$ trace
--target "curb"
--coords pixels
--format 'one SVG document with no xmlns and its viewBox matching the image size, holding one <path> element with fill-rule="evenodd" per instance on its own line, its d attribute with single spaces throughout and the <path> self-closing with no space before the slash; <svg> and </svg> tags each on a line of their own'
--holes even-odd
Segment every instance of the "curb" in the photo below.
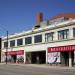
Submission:
<svg viewBox="0 0 75 75">
<path fill-rule="evenodd" d="M 8 64 L 4 63 L 0 63 L 0 65 L 11 65 L 22 66 L 26 66 L 31 67 L 29 66 L 33 67 L 44 68 L 57 69 L 71 69 L 75 70 L 75 67 L 66 67 L 56 66 L 52 66 L 45 64 L 19 64 L 7 63 Z"/>
</svg>

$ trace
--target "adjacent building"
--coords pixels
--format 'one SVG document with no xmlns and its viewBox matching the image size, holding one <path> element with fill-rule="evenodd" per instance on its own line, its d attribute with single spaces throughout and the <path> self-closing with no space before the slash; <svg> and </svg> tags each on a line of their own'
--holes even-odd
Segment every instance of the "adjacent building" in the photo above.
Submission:
<svg viewBox="0 0 75 75">
<path fill-rule="evenodd" d="M 2 50 L 1 54 L 2 54 L 1 58 L 1 62 L 6 62 L 6 53 L 7 55 L 7 61 L 10 63 L 18 63 L 35 64 L 45 64 L 56 65 L 67 66 L 71 67 L 74 66 L 75 62 L 75 15 L 74 13 L 64 14 L 60 14 L 56 16 L 53 17 L 47 21 L 43 21 L 43 14 L 41 13 L 40 12 L 37 16 L 37 22 L 36 24 L 31 30 L 22 32 L 20 33 L 16 33 L 13 35 L 9 35 L 8 38 L 8 45 L 7 44 L 7 35 L 6 37 L 2 37 Z M 7 50 L 7 45 L 8 47 L 8 48 Z"/>
<path fill-rule="evenodd" d="M 2 42 L 0 37 L 0 39 L 0 63 L 1 61 L 1 48 Z"/>
</svg>

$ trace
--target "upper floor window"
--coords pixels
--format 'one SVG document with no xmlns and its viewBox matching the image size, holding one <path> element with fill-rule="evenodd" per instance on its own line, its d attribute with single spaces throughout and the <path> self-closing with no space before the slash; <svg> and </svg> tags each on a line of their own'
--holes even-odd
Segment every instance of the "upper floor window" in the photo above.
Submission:
<svg viewBox="0 0 75 75">
<path fill-rule="evenodd" d="M 64 30 L 58 31 L 58 40 L 67 39 L 69 36 L 69 30 L 68 29 Z"/>
<path fill-rule="evenodd" d="M 31 44 L 32 42 L 32 37 L 26 37 L 25 40 L 25 44 Z"/>
<path fill-rule="evenodd" d="M 37 43 L 42 42 L 42 35 L 38 35 L 34 36 L 34 43 Z"/>
<path fill-rule="evenodd" d="M 75 37 L 75 28 L 73 28 L 73 37 Z"/>
<path fill-rule="evenodd" d="M 17 39 L 17 46 L 22 45 L 23 45 L 23 39 Z"/>
<path fill-rule="evenodd" d="M 48 42 L 52 41 L 53 40 L 53 36 L 54 32 L 50 32 L 52 33 L 46 33 L 45 36 L 45 41 Z"/>
<path fill-rule="evenodd" d="M 13 41 L 10 41 L 10 47 L 16 46 L 15 45 L 15 40 L 11 40 Z"/>
<path fill-rule="evenodd" d="M 7 42 L 4 42 L 4 48 L 8 47 L 8 46 Z"/>
</svg>

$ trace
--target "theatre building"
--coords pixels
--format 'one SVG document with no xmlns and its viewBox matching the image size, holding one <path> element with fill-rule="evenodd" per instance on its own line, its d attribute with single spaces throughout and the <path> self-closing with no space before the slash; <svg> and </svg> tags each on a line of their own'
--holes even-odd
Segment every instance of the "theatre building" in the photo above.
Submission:
<svg viewBox="0 0 75 75">
<path fill-rule="evenodd" d="M 49 64 L 53 66 L 53 65 L 60 66 L 67 66 L 71 67 L 75 65 L 75 13 L 72 13 L 60 14 L 51 18 L 51 19 L 44 21 L 43 18 L 43 13 L 39 13 L 37 16 L 37 22 L 34 27 L 30 30 L 21 32 L 22 33 L 16 33 L 12 35 L 8 35 L 8 43 L 7 40 L 7 36 L 3 37 L 2 38 L 2 43 L 1 62 L 4 63 L 6 62 L 6 58 L 7 58 L 7 62 L 10 63 L 17 63 L 34 64 Z"/>
</svg>

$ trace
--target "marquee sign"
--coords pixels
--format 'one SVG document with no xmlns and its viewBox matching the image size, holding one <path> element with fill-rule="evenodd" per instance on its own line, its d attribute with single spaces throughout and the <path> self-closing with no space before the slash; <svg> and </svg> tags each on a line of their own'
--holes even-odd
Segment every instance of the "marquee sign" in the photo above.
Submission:
<svg viewBox="0 0 75 75">
<path fill-rule="evenodd" d="M 48 53 L 51 52 L 57 52 L 70 51 L 74 51 L 75 49 L 75 45 L 71 45 L 67 46 L 63 46 L 53 47 L 49 47 L 48 49 Z"/>
</svg>

